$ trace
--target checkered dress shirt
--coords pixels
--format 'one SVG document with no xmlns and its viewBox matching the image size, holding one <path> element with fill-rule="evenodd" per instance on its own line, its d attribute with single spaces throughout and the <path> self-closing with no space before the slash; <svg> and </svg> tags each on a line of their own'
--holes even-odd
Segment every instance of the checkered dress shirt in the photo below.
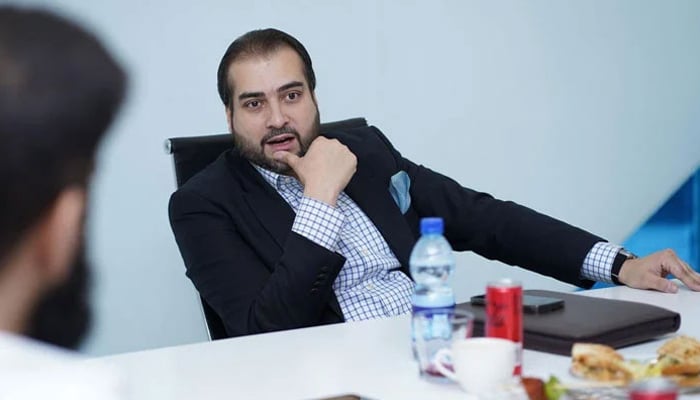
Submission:
<svg viewBox="0 0 700 400">
<path fill-rule="evenodd" d="M 411 297 L 414 285 L 406 275 L 396 269 L 401 266 L 376 227 L 360 208 L 345 192 L 341 192 L 335 208 L 325 203 L 303 196 L 303 188 L 300 182 L 294 178 L 276 173 L 253 165 L 268 183 L 273 186 L 297 214 L 291 230 L 320 245 L 345 257 L 346 261 L 332 286 L 346 320 L 360 320 L 392 316 L 411 312 Z M 582 277 L 593 280 L 611 282 L 612 263 L 620 247 L 599 241 L 590 251 L 584 261 L 581 273 Z"/>
<path fill-rule="evenodd" d="M 342 191 L 335 208 L 325 203 L 303 196 L 303 188 L 300 182 L 294 178 L 274 173 L 255 166 L 268 183 L 272 185 L 297 214 L 291 230 L 328 249 L 344 256 L 346 261 L 332 286 L 346 320 L 361 320 L 399 315 L 410 312 L 413 283 L 405 274 L 397 270 L 401 265 L 376 227 L 354 201 Z"/>
</svg>

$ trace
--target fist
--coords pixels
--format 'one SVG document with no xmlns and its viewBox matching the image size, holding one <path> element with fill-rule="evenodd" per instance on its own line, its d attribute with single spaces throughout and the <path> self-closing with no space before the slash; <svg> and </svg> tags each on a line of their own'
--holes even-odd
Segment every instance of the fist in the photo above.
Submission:
<svg viewBox="0 0 700 400">
<path fill-rule="evenodd" d="M 281 151 L 274 154 L 274 158 L 287 164 L 293 171 L 304 187 L 304 195 L 326 203 L 335 207 L 340 192 L 346 187 L 356 170 L 357 164 L 357 158 L 347 147 L 336 139 L 329 139 L 319 135 L 311 144 L 305 155 L 301 157 L 285 151 Z"/>
</svg>

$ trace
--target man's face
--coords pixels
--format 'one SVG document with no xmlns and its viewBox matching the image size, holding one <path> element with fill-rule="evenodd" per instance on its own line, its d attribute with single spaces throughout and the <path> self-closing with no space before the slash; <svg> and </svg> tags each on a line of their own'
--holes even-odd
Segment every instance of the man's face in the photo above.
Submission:
<svg viewBox="0 0 700 400">
<path fill-rule="evenodd" d="M 273 171 L 288 175 L 292 170 L 288 165 L 273 158 L 273 154 L 284 150 L 303 157 L 311 142 L 318 136 L 320 125 L 320 118 L 313 91 L 309 88 L 303 72 L 304 68 L 302 60 L 294 50 L 285 46 L 265 56 L 256 55 L 242 58 L 232 63 L 228 70 L 229 82 L 233 89 L 231 103 L 227 109 L 227 118 L 237 146 L 241 155 L 256 164 Z"/>
</svg>

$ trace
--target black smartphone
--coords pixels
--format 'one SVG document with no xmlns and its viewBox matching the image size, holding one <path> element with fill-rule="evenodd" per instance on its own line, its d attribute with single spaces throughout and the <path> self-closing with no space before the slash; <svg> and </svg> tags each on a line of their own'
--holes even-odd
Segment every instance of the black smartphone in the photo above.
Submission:
<svg viewBox="0 0 700 400">
<path fill-rule="evenodd" d="M 564 305 L 564 300 L 557 298 L 541 296 L 529 295 L 525 294 L 523 297 L 523 312 L 530 314 L 541 314 L 553 311 L 562 308 Z M 472 296 L 470 299 L 471 304 L 477 306 L 484 306 L 486 303 L 485 295 L 480 295 L 476 296 Z"/>
</svg>

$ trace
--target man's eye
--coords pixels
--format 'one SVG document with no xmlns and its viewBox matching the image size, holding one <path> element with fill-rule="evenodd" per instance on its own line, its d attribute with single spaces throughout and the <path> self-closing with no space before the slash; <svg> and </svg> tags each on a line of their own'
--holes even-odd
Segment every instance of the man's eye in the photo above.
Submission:
<svg viewBox="0 0 700 400">
<path fill-rule="evenodd" d="M 260 101 L 254 100 L 245 103 L 245 107 L 248 108 L 258 108 L 260 105 Z"/>
<path fill-rule="evenodd" d="M 287 98 L 290 100 L 295 100 L 299 98 L 300 94 L 296 92 L 291 92 L 287 94 Z"/>
</svg>

